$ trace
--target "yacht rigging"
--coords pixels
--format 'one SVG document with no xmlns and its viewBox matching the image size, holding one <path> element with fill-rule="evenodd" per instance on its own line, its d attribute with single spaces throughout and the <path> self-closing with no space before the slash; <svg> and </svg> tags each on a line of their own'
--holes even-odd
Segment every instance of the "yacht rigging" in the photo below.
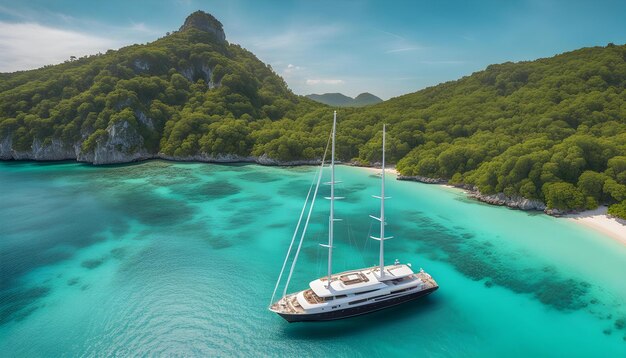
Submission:
<svg viewBox="0 0 626 358">
<path fill-rule="evenodd" d="M 380 223 L 379 237 L 370 236 L 370 238 L 379 241 L 379 262 L 377 266 L 347 271 L 333 274 L 332 269 L 332 261 L 334 234 L 334 223 L 342 219 L 336 219 L 334 201 L 343 198 L 335 196 L 335 184 L 339 183 L 335 177 L 335 157 L 336 111 L 334 111 L 331 138 L 330 183 L 330 196 L 325 198 L 330 200 L 328 243 L 320 245 L 328 249 L 328 272 L 326 276 L 310 282 L 308 289 L 293 293 L 286 294 L 294 270 L 314 205 L 321 179 L 328 145 L 316 178 L 313 182 L 302 210 L 286 257 L 270 303 L 270 311 L 275 312 L 289 322 L 335 320 L 365 314 L 413 300 L 429 294 L 438 289 L 438 285 L 432 277 L 422 269 L 415 274 L 410 264 L 402 264 L 397 260 L 391 265 L 384 265 L 384 249 L 385 241 L 393 237 L 385 237 L 385 200 L 390 198 L 385 196 L 385 126 L 383 124 L 381 176 L 380 195 L 373 196 L 380 200 L 380 217 L 369 215 Z M 292 250 L 314 183 L 316 183 L 314 192 L 298 245 L 283 292 L 283 296 L 274 303 L 274 297 Z"/>
</svg>

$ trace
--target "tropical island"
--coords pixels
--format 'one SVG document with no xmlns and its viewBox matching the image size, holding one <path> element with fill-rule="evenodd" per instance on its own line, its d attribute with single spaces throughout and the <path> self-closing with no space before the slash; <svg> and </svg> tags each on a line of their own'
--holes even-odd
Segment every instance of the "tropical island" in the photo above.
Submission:
<svg viewBox="0 0 626 358">
<path fill-rule="evenodd" d="M 134 45 L 29 71 L 0 74 L 0 160 L 74 160 L 96 164 L 122 163 L 154 158 L 214 162 L 254 162 L 270 165 L 313 164 L 321 159 L 332 117 L 332 108 L 293 93 L 277 73 L 244 48 L 228 42 L 221 23 L 209 13 L 198 11 L 190 15 L 180 29 L 146 45 Z M 362 108 L 342 108 L 339 112 L 341 130 L 337 138 L 337 156 L 340 161 L 366 166 L 377 164 L 381 142 L 380 127 L 383 122 L 388 125 L 387 158 L 406 179 L 449 183 L 471 189 L 484 201 L 530 209 L 541 209 L 554 214 L 595 208 L 607 203 L 609 214 L 626 219 L 626 45 L 609 44 L 605 47 L 586 48 L 535 61 L 491 65 L 481 72 Z"/>
<path fill-rule="evenodd" d="M 210 15 L 192 1 L 46 2 L 28 0 L 0 6 L 0 92 L 0 349 L 4 356 L 288 356 L 478 356 L 483 357 L 626 356 L 626 218 L 626 124 L 626 30 L 622 19 L 626 3 L 587 1 L 452 2 L 378 1 L 277 2 L 239 1 L 211 2 Z M 334 319 L 318 326 L 304 321 Z"/>
</svg>

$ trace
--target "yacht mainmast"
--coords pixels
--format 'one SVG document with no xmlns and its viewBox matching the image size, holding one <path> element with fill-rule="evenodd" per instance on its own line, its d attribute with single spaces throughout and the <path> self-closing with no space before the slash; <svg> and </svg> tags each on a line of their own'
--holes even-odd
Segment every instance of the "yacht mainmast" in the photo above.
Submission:
<svg viewBox="0 0 626 358">
<path fill-rule="evenodd" d="M 379 199 L 380 199 L 380 217 L 370 216 L 380 222 L 380 236 L 378 237 L 370 236 L 371 238 L 379 241 L 379 263 L 380 277 L 384 277 L 384 241 L 393 237 L 385 237 L 385 214 L 384 212 L 385 208 L 384 204 L 387 197 L 385 197 L 385 126 L 383 123 L 382 150 L 382 162 L 381 166 L 382 170 L 381 177 L 381 196 L 372 196 Z"/>
<path fill-rule="evenodd" d="M 328 245 L 321 245 L 328 248 L 328 287 L 330 288 L 332 276 L 332 254 L 333 246 L 334 226 L 334 222 L 338 220 L 334 218 L 334 199 L 341 199 L 335 197 L 334 189 L 335 183 L 335 145 L 336 123 L 336 111 L 334 111 L 332 133 L 331 158 L 331 175 L 330 184 L 330 197 L 325 198 L 330 200 L 329 227 Z"/>
</svg>

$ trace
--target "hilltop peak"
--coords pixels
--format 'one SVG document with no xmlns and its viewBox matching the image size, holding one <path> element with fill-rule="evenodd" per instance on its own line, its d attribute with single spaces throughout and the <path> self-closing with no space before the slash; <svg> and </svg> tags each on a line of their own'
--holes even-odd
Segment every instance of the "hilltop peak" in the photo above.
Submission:
<svg viewBox="0 0 626 358">
<path fill-rule="evenodd" d="M 382 102 L 383 100 L 376 96 L 367 92 L 365 92 L 360 94 L 354 98 L 347 96 L 341 93 L 336 93 L 314 94 L 306 95 L 306 97 L 312 100 L 325 104 L 332 106 L 343 107 L 360 107 L 374 104 Z"/>
<path fill-rule="evenodd" d="M 220 41 L 225 41 L 225 35 L 222 23 L 210 14 L 200 10 L 194 12 L 187 17 L 184 23 L 180 28 L 179 31 L 183 31 L 191 29 L 195 29 L 211 33 L 215 35 Z"/>
</svg>

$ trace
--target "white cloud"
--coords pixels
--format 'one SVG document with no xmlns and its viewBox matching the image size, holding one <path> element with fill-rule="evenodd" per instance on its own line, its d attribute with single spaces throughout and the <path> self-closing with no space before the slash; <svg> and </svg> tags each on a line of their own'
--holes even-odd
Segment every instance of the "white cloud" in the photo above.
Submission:
<svg viewBox="0 0 626 358">
<path fill-rule="evenodd" d="M 108 49 L 121 47 L 121 43 L 112 40 L 78 32 L 49 27 L 34 23 L 10 23 L 0 21 L 0 71 L 7 72 L 37 68 L 46 65 L 60 63 L 72 56 L 78 57 L 107 51 Z"/>
<path fill-rule="evenodd" d="M 340 79 L 307 79 L 306 82 L 307 85 L 321 85 L 319 84 L 328 85 L 340 85 L 345 83 L 345 81 Z"/>
<path fill-rule="evenodd" d="M 302 69 L 302 67 L 291 64 L 288 64 L 286 68 L 283 71 L 284 74 L 287 75 L 291 74 Z"/>
<path fill-rule="evenodd" d="M 414 46 L 412 47 L 406 47 L 389 50 L 384 53 L 395 53 L 402 52 L 413 51 L 421 49 L 420 47 Z"/>
</svg>

